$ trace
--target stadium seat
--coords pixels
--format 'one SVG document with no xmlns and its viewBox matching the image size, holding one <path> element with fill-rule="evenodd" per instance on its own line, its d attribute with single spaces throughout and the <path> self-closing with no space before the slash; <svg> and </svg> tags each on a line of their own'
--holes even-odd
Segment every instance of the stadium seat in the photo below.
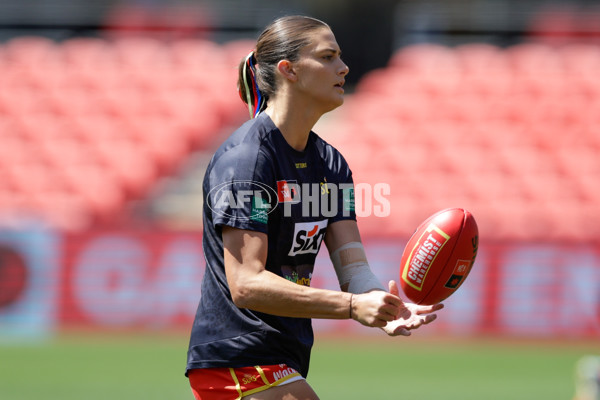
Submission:
<svg viewBox="0 0 600 400">
<path fill-rule="evenodd" d="M 505 50 L 505 55 L 508 65 L 516 75 L 535 76 L 541 76 L 548 75 L 559 76 L 563 71 L 562 61 L 558 55 L 554 47 L 549 46 L 537 43 L 522 43 L 510 47 Z"/>
<path fill-rule="evenodd" d="M 7 63 L 0 66 L 0 73 L 1 71 L 0 80 L 1 88 L 0 93 L 4 97 L 8 97 L 9 94 L 14 91 L 25 92 L 36 90 L 39 84 L 36 75 L 28 68 L 26 68 L 16 63 L 5 61 Z"/>
<path fill-rule="evenodd" d="M 578 192 L 581 193 L 582 198 L 581 205 L 592 204 L 596 205 L 600 203 L 600 185 L 598 185 L 598 174 L 581 174 L 574 179 L 574 183 L 578 186 Z M 593 212 L 592 214 L 588 214 L 588 216 L 595 214 Z"/>
<path fill-rule="evenodd" d="M 163 67 L 169 62 L 169 53 L 165 47 L 165 43 L 156 39 L 140 37 L 129 37 L 115 40 L 113 43 L 113 50 L 121 68 L 128 69 L 132 69 L 136 71 L 151 70 Z"/>
<path fill-rule="evenodd" d="M 19 84 L 19 86 L 12 86 L 8 85 L 0 90 L 0 103 L 5 112 L 13 116 L 30 116 L 35 113 L 42 112 L 46 112 L 50 110 L 49 104 L 51 103 L 48 97 L 45 93 L 38 93 L 36 89 L 32 87 Z M 24 77 L 16 77 L 13 79 L 28 79 Z"/>
<path fill-rule="evenodd" d="M 156 176 L 156 169 L 150 154 L 149 154 L 131 140 L 123 139 L 111 139 L 109 140 L 98 140 L 95 142 L 94 149 L 103 167 L 116 177 L 116 183 L 126 196 L 138 196 L 146 189 L 150 187 Z"/>
<path fill-rule="evenodd" d="M 487 147 L 478 145 L 457 143 L 456 145 L 450 144 L 443 146 L 437 150 L 437 157 L 443 159 L 444 163 L 439 165 L 446 165 L 444 171 L 453 175 L 459 176 L 485 174 L 490 173 L 502 173 L 506 170 L 502 169 L 501 158 Z"/>
<path fill-rule="evenodd" d="M 459 126 L 465 124 L 477 123 L 483 120 L 487 120 L 489 112 L 489 103 L 483 99 L 478 95 L 465 90 L 449 95 L 441 96 L 430 104 L 431 113 L 437 121 L 450 122 L 450 124 Z"/>
<path fill-rule="evenodd" d="M 480 75 L 484 75 L 493 74 L 499 71 L 503 71 L 507 69 L 506 60 L 501 49 L 494 45 L 483 43 L 469 43 L 455 47 L 454 52 L 460 64 L 464 76 L 468 76 L 473 74 Z"/>
<path fill-rule="evenodd" d="M 34 69 L 38 68 L 42 65 L 46 65 L 50 63 L 58 62 L 59 54 L 57 45 L 53 40 L 38 36 L 22 36 L 8 40 L 4 45 L 4 58 L 8 63 L 29 69 Z"/>
<path fill-rule="evenodd" d="M 51 106 L 55 113 L 67 118 L 71 118 L 76 116 L 93 114 L 98 112 L 102 103 L 98 99 L 97 92 L 85 87 L 82 83 L 79 87 L 62 87 L 50 89 L 48 93 Z"/>
<path fill-rule="evenodd" d="M 564 46 L 558 49 L 559 54 L 563 62 L 565 72 L 571 76 L 575 75 L 576 76 L 595 76 L 600 67 L 600 50 L 597 45 L 585 44 L 573 44 L 568 46 Z"/>
<path fill-rule="evenodd" d="M 76 168 L 64 169 L 60 171 L 65 181 L 68 186 L 69 192 L 73 193 L 84 201 L 90 216 L 104 220 L 109 220 L 121 210 L 125 203 L 125 198 L 120 187 L 118 180 L 109 169 L 103 166 L 87 165 Z"/>
<path fill-rule="evenodd" d="M 240 39 L 238 40 L 234 40 L 226 43 L 221 46 L 223 55 L 224 57 L 221 65 L 225 67 L 231 67 L 231 71 L 235 73 L 232 75 L 237 75 L 237 68 L 242 59 L 246 57 L 250 52 L 251 50 L 255 49 L 255 41 L 250 39 Z"/>
<path fill-rule="evenodd" d="M 460 71 L 461 66 L 458 58 L 454 52 L 448 47 L 436 44 L 420 44 L 409 46 L 393 54 L 388 64 L 388 68 L 397 69 L 401 69 L 405 72 L 410 74 L 429 75 L 435 75 L 443 71 Z"/>
<path fill-rule="evenodd" d="M 32 203 L 31 195 L 17 191 L 4 190 L 0 190 L 0 223 L 4 225 L 8 223 L 9 224 L 21 218 L 27 220 L 31 219 L 31 210 L 36 207 Z"/>
<path fill-rule="evenodd" d="M 0 162 L 0 192 L 7 192 L 14 191 L 16 190 L 16 186 L 14 184 L 12 179 L 12 175 L 8 170 L 7 166 Z"/>
<path fill-rule="evenodd" d="M 584 146 L 570 146 L 566 147 L 557 148 L 554 150 L 558 161 L 558 167 L 568 175 L 576 178 L 583 175 L 595 175 L 600 177 L 600 157 L 598 157 L 598 150 Z"/>
<path fill-rule="evenodd" d="M 22 139 L 24 136 L 23 130 L 18 121 L 12 114 L 8 113 L 3 113 L 2 104 L 0 104 L 0 132 L 2 132 L 2 139 L 5 140 L 13 141 Z"/>
<path fill-rule="evenodd" d="M 146 99 L 143 93 L 136 88 L 132 87 L 115 87 L 110 89 L 105 90 L 98 94 L 98 103 L 100 110 L 100 112 L 114 118 L 126 118 L 131 115 L 138 116 L 143 116 L 146 105 Z"/>
<path fill-rule="evenodd" d="M 70 137 L 60 138 L 51 138 L 47 140 L 40 140 L 39 145 L 40 151 L 44 158 L 53 168 L 59 169 L 65 169 L 78 168 L 84 165 L 97 165 L 99 161 L 93 149 L 90 145 L 75 138 Z"/>
<path fill-rule="evenodd" d="M 129 120 L 128 128 L 131 133 L 131 142 L 135 144 L 143 154 L 147 155 L 156 166 L 158 171 L 162 173 L 171 172 L 173 167 L 179 164 L 190 151 L 192 141 L 185 129 L 175 120 L 168 118 L 155 118 L 135 119 Z"/>
<path fill-rule="evenodd" d="M 32 148 L 27 140 L 21 137 L 3 137 L 0 147 L 0 163 L 6 166 L 13 165 L 17 165 L 37 163 L 38 161 L 38 156 L 36 153 L 37 148 Z"/>
<path fill-rule="evenodd" d="M 177 70 L 181 69 L 188 70 L 198 70 L 204 68 L 207 62 L 218 64 L 225 64 L 223 57 L 225 56 L 222 47 L 211 41 L 200 39 L 184 39 L 173 43 L 169 47 L 174 66 Z"/>
<path fill-rule="evenodd" d="M 67 120 L 58 115 L 51 112 L 40 112 L 35 114 L 25 115 L 19 114 L 14 120 L 18 129 L 21 134 L 21 138 L 29 141 L 29 146 L 36 147 L 42 142 L 76 137 L 78 133 L 73 125 Z"/>
<path fill-rule="evenodd" d="M 79 71 L 97 71 L 105 69 L 108 66 L 114 66 L 118 63 L 113 46 L 106 40 L 98 38 L 82 38 L 72 38 L 63 42 L 60 47 L 60 52 L 64 63 L 70 70 Z"/>
<path fill-rule="evenodd" d="M 515 176 L 519 176 L 521 174 L 556 173 L 557 169 L 552 157 L 546 153 L 543 149 L 524 146 L 522 147 L 515 147 L 499 149 L 499 155 L 502 160 L 504 167 Z"/>
<path fill-rule="evenodd" d="M 88 205 L 81 195 L 68 192 L 57 191 L 53 192 L 47 192 L 35 199 L 34 208 L 33 213 L 38 213 L 38 217 L 50 226 L 67 232 L 74 231 L 80 231 L 89 228 L 94 222 L 93 216 L 89 211 Z"/>
<path fill-rule="evenodd" d="M 133 87 L 135 82 L 131 74 L 125 70 L 121 69 L 120 64 L 116 62 L 114 63 L 108 63 L 103 66 L 94 69 L 80 68 L 75 69 L 70 76 L 74 88 L 79 89 L 85 89 L 89 90 L 97 97 L 106 92 L 110 92 L 124 88 Z"/>
<path fill-rule="evenodd" d="M 97 113 L 93 114 L 74 115 L 72 118 L 73 127 L 79 132 L 79 138 L 93 146 L 97 141 L 116 140 L 129 137 L 130 133 L 125 122 L 111 114 L 106 114 Z"/>
</svg>

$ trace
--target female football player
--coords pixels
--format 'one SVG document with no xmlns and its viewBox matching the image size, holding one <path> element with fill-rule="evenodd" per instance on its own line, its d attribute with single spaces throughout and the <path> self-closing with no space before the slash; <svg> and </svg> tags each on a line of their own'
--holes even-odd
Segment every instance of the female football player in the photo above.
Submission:
<svg viewBox="0 0 600 400">
<path fill-rule="evenodd" d="M 381 328 L 389 335 L 409 335 L 410 331 L 433 321 L 442 305 L 420 306 L 402 302 L 394 280 L 385 289 L 370 270 L 356 223 L 351 172 L 342 155 L 311 130 L 322 115 L 343 104 L 345 78 L 349 70 L 341 58 L 341 51 L 329 26 L 322 21 L 304 16 L 288 16 L 275 20 L 259 36 L 255 49 L 239 64 L 239 93 L 249 108 L 251 119 L 234 132 L 215 153 L 206 172 L 204 183 L 204 226 L 203 247 L 207 265 L 201 289 L 201 297 L 191 334 L 186 371 L 195 397 L 204 400 L 247 399 L 319 399 L 306 380 L 313 341 L 311 318 L 353 319 L 366 326 Z M 339 280 L 341 292 L 310 287 L 315 259 L 322 242 L 326 245 Z"/>
</svg>

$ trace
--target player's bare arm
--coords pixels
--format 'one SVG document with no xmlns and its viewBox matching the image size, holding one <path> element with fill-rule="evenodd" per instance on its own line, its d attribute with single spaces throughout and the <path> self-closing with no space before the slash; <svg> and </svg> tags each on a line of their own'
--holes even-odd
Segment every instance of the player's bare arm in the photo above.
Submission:
<svg viewBox="0 0 600 400">
<path fill-rule="evenodd" d="M 351 293 L 313 288 L 291 282 L 265 269 L 268 242 L 265 234 L 259 232 L 223 227 L 225 270 L 233 301 L 237 306 L 275 315 L 293 317 L 343 319 L 350 317 Z M 365 318 L 371 326 L 384 326 L 386 322 L 396 318 L 398 305 L 394 295 L 380 296 L 380 300 L 370 302 L 368 309 L 369 316 Z M 361 300 L 357 300 L 360 305 L 351 304 L 357 315 L 362 315 L 366 312 Z"/>
<path fill-rule="evenodd" d="M 353 297 L 353 318 L 365 325 L 381 327 L 388 335 L 393 336 L 401 335 L 410 336 L 410 331 L 435 320 L 437 316 L 434 312 L 443 308 L 442 304 L 427 306 L 422 306 L 410 303 L 405 303 L 400 299 L 398 287 L 396 281 L 390 281 L 388 287 L 389 292 L 385 292 L 384 288 L 371 271 L 360 239 L 360 235 L 356 221 L 350 220 L 345 220 L 330 224 L 325 239 L 326 246 L 329 250 L 342 290 L 356 293 Z M 395 309 L 395 318 L 382 324 L 365 323 L 364 317 L 369 315 L 369 308 L 371 304 L 384 294 L 392 297 L 386 297 L 386 301 L 391 301 Z"/>
</svg>

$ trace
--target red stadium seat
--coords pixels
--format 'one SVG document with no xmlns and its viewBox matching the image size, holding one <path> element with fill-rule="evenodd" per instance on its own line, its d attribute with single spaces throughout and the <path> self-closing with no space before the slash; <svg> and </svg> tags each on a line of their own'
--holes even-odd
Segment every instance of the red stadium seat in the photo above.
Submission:
<svg viewBox="0 0 600 400">
<path fill-rule="evenodd" d="M 581 76 L 596 76 L 597 72 L 600 68 L 600 50 L 597 45 L 585 44 L 574 44 L 562 47 L 558 49 L 559 55 L 561 58 L 566 73 L 570 75 Z"/>
<path fill-rule="evenodd" d="M 31 141 L 29 145 L 34 146 L 38 145 L 44 141 L 59 140 L 69 138 L 77 137 L 78 133 L 73 125 L 67 120 L 53 113 L 47 112 L 39 113 L 28 115 L 19 115 L 15 120 L 19 130 L 22 134 L 22 138 Z"/>
<path fill-rule="evenodd" d="M 500 203 L 505 200 L 513 201 L 524 197 L 525 193 L 522 183 L 518 179 L 508 176 L 500 171 L 495 172 L 489 171 L 480 173 L 475 172 L 462 177 L 462 184 L 459 185 L 469 189 L 473 200 L 477 205 L 489 203 Z"/>
<path fill-rule="evenodd" d="M 130 116 L 142 116 L 144 113 L 146 105 L 146 99 L 143 93 L 136 88 L 131 86 L 129 87 L 120 87 L 108 88 L 100 93 L 98 93 L 97 99 L 99 110 L 101 113 L 114 118 L 126 118 Z"/>
<path fill-rule="evenodd" d="M 110 66 L 114 66 L 118 63 L 114 48 L 107 40 L 96 38 L 86 38 L 82 37 L 69 39 L 63 42 L 60 48 L 61 55 L 67 67 L 74 70 L 98 71 Z"/>
<path fill-rule="evenodd" d="M 74 128 L 79 134 L 78 136 L 84 141 L 93 146 L 97 141 L 114 140 L 130 137 L 131 132 L 128 130 L 125 122 L 111 115 L 94 114 L 75 115 L 72 120 Z"/>
<path fill-rule="evenodd" d="M 98 112 L 102 103 L 98 99 L 98 93 L 86 87 L 83 84 L 78 87 L 65 87 L 52 89 L 48 92 L 52 107 L 55 113 L 66 118 L 72 118 L 77 116 L 93 114 Z"/>
<path fill-rule="evenodd" d="M 552 173 L 556 173 L 558 170 L 553 158 L 542 149 L 524 146 L 522 147 L 515 147 L 500 149 L 498 151 L 503 163 L 503 166 L 511 173 L 515 176 L 523 174 Z"/>
<path fill-rule="evenodd" d="M 388 67 L 401 69 L 407 73 L 426 74 L 431 74 L 435 75 L 443 71 L 460 71 L 460 65 L 459 60 L 451 49 L 445 46 L 434 44 L 417 44 L 405 48 L 395 53 L 389 61 Z"/>
<path fill-rule="evenodd" d="M 3 137 L 0 147 L 0 163 L 6 166 L 28 164 L 34 164 L 39 162 L 39 156 L 36 152 L 37 148 L 32 148 L 29 141 L 22 138 L 12 137 L 14 138 L 7 137 Z"/>
<path fill-rule="evenodd" d="M 40 194 L 57 189 L 63 189 L 63 182 L 57 178 L 55 170 L 41 163 L 36 164 L 17 164 L 6 167 L 6 170 L 11 177 L 14 188 L 19 192 L 33 195 L 36 194 Z"/>
<path fill-rule="evenodd" d="M 505 54 L 508 64 L 512 69 L 515 74 L 520 74 L 538 76 L 550 75 L 559 76 L 563 71 L 562 61 L 554 47 L 541 44 L 531 43 L 523 43 L 512 46 L 505 50 Z"/>
<path fill-rule="evenodd" d="M 8 90 L 0 90 L 0 103 L 3 110 L 7 113 L 17 117 L 25 116 L 29 117 L 33 114 L 43 112 L 51 112 L 51 101 L 48 95 L 43 92 L 41 93 L 33 87 L 23 85 L 4 88 Z M 19 77 L 18 79 L 28 79 L 23 77 L 24 78 Z"/>
<path fill-rule="evenodd" d="M 560 170 L 572 177 L 576 179 L 579 176 L 585 175 L 600 176 L 600 158 L 598 155 L 598 149 L 594 149 L 587 146 L 570 146 L 566 147 L 557 148 L 553 151 L 555 152 Z"/>
<path fill-rule="evenodd" d="M 469 73 L 465 72 L 462 76 L 457 91 L 460 94 L 472 95 L 479 98 L 482 104 L 490 106 L 490 100 L 500 97 L 502 98 L 513 94 L 515 89 L 515 80 L 513 75 L 506 69 L 499 69 L 497 70 L 490 70 L 486 72 L 480 71 L 478 74 L 473 72 Z"/>
<path fill-rule="evenodd" d="M 36 207 L 30 195 L 16 191 L 12 191 L 0 190 L 0 222 L 4 224 L 4 223 L 8 222 L 9 224 L 17 221 L 21 218 L 31 219 L 31 210 Z"/>
<path fill-rule="evenodd" d="M 190 69 L 201 70 L 205 67 L 207 62 L 223 64 L 225 63 L 224 59 L 225 55 L 222 47 L 211 41 L 200 39 L 185 39 L 174 42 L 169 48 L 172 60 L 178 70 L 181 68 L 186 70 Z"/>
<path fill-rule="evenodd" d="M 38 68 L 42 65 L 57 62 L 59 59 L 58 45 L 53 41 L 49 39 L 37 36 L 21 36 L 9 40 L 4 46 L 4 57 L 7 62 L 26 68 Z"/>
<path fill-rule="evenodd" d="M 118 185 L 128 196 L 138 196 L 153 183 L 156 176 L 156 169 L 152 159 L 149 154 L 130 140 L 121 139 L 123 140 L 105 140 L 97 141 L 94 148 L 97 152 L 98 157 L 101 161 L 103 167 L 116 177 Z"/>
<path fill-rule="evenodd" d="M 39 142 L 40 151 L 51 166 L 58 169 L 69 169 L 87 165 L 98 165 L 100 162 L 93 149 L 90 145 L 75 138 L 50 138 L 50 140 L 43 140 Z"/>
<path fill-rule="evenodd" d="M 502 165 L 502 158 L 490 148 L 486 146 L 458 143 L 460 144 L 442 146 L 437 153 L 437 157 L 444 159 L 444 164 L 448 167 L 444 170 L 451 174 L 459 176 L 486 174 L 494 174 L 506 172 Z"/>
<path fill-rule="evenodd" d="M 150 70 L 165 66 L 169 61 L 169 55 L 164 42 L 150 38 L 138 37 L 131 37 L 127 38 L 122 38 L 114 41 L 113 46 L 115 56 L 117 59 L 121 68 L 126 69 L 132 69 L 136 71 L 146 70 Z"/>
<path fill-rule="evenodd" d="M 19 91 L 19 93 L 26 92 L 31 92 L 37 90 L 40 83 L 36 74 L 32 73 L 31 69 L 22 66 L 16 63 L 6 61 L 6 64 L 0 66 L 0 82 L 2 90 L 0 92 L 3 98 L 10 99 L 11 92 L 15 91 Z"/>
<path fill-rule="evenodd" d="M 465 76 L 474 74 L 479 75 L 485 75 L 497 73 L 499 71 L 505 71 L 508 67 L 502 50 L 498 47 L 490 44 L 480 43 L 470 43 L 457 46 L 454 50 L 459 62 L 464 75 Z"/>
<path fill-rule="evenodd" d="M 177 121 L 166 118 L 146 118 L 144 119 L 131 119 L 128 126 L 131 132 L 132 141 L 138 147 L 141 152 L 149 157 L 148 161 L 156 165 L 157 169 L 162 172 L 169 172 L 176 165 L 183 160 L 190 151 L 191 145 L 191 140 L 185 131 Z"/>
<path fill-rule="evenodd" d="M 238 40 L 230 41 L 221 46 L 224 57 L 222 60 L 221 66 L 227 68 L 231 68 L 231 71 L 237 72 L 237 67 L 243 58 L 245 58 L 250 52 L 250 51 L 255 49 L 255 41 L 248 39 L 240 39 Z"/>
<path fill-rule="evenodd" d="M 82 198 L 93 216 L 103 219 L 108 219 L 118 213 L 124 205 L 125 199 L 120 187 L 118 180 L 113 176 L 112 172 L 103 166 L 97 166 L 89 165 L 75 168 L 60 170 L 68 187 L 69 191 Z"/>
<path fill-rule="evenodd" d="M 8 169 L 9 168 L 0 162 L 0 192 L 16 191 L 17 190 L 16 186 L 13 182 L 12 175 Z"/>
<path fill-rule="evenodd" d="M 19 123 L 17 119 L 12 114 L 8 113 L 6 114 L 2 113 L 2 106 L 0 103 L 0 132 L 2 132 L 2 140 L 6 140 L 13 141 L 23 139 L 26 135 L 24 134 L 22 126 Z M 0 162 L 1 165 L 1 159 Z"/>
<path fill-rule="evenodd" d="M 88 205 L 82 196 L 76 193 L 62 192 L 48 192 L 35 199 L 35 208 L 40 218 L 53 227 L 67 231 L 80 231 L 88 228 L 94 223 L 93 213 L 91 213 Z"/>
<path fill-rule="evenodd" d="M 600 204 L 600 185 L 598 185 L 598 174 L 580 174 L 573 178 L 574 183 L 578 185 L 578 192 L 581 193 L 583 200 L 580 204 L 593 204 L 595 205 Z M 593 212 L 587 215 L 590 216 L 595 214 Z"/>
</svg>

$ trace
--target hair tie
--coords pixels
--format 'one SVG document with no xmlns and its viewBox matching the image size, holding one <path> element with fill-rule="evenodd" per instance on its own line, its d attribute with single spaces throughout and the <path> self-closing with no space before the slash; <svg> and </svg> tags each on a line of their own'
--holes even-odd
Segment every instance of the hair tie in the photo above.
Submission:
<svg viewBox="0 0 600 400">
<path fill-rule="evenodd" d="M 249 71 L 252 82 L 249 84 L 246 77 L 246 73 L 244 73 L 244 84 L 246 92 L 246 101 L 248 105 L 251 118 L 254 118 L 258 115 L 262 108 L 264 100 L 257 83 L 255 72 L 255 65 L 253 61 L 255 51 L 253 49 L 246 58 L 245 61 L 245 67 Z M 249 86 L 253 86 L 251 91 Z M 252 92 L 252 98 L 250 97 Z"/>
<path fill-rule="evenodd" d="M 253 49 L 245 59 L 244 63 L 243 80 L 245 90 L 245 94 L 246 98 L 245 101 L 248 105 L 249 111 L 251 118 L 253 117 L 253 112 L 252 101 L 250 93 L 250 91 L 247 80 L 247 69 L 249 65 L 250 61 L 253 56 L 254 51 Z M 241 90 L 240 93 L 241 95 Z"/>
</svg>

